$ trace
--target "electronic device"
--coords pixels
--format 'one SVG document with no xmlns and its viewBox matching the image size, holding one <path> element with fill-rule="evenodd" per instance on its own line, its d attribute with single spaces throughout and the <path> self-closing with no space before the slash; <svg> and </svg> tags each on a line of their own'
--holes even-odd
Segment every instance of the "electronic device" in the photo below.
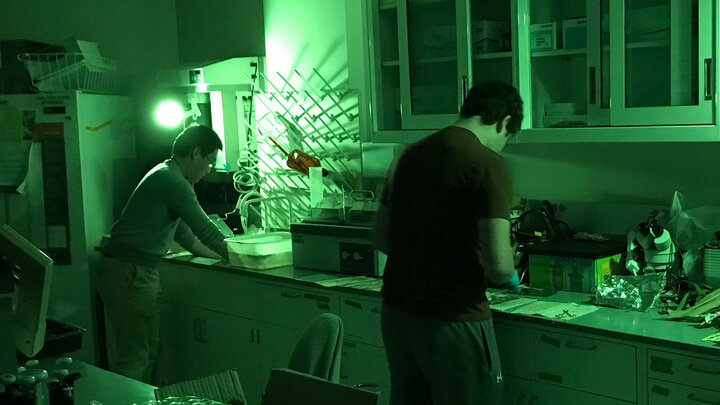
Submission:
<svg viewBox="0 0 720 405">
<path fill-rule="evenodd" d="M 628 241 L 626 266 L 628 270 L 637 275 L 646 272 L 664 271 L 669 269 L 675 259 L 676 250 L 670 234 L 661 224 L 657 218 L 650 216 L 647 220 L 638 224 L 637 231 L 631 231 L 628 235 Z"/>
<path fill-rule="evenodd" d="M 5 334 L 8 330 L 13 331 L 14 345 L 2 347 L 3 354 L 2 360 L 11 364 L 0 364 L 0 368 L 4 372 L 14 369 L 16 350 L 28 357 L 33 357 L 43 348 L 46 332 L 46 318 L 48 306 L 53 268 L 53 261 L 39 249 L 7 225 L 3 223 L 0 227 L 0 256 L 2 256 L 2 266 L 0 270 L 5 276 L 3 280 L 17 285 L 5 285 L 2 291 L 16 290 L 17 298 L 15 304 L 6 296 L 0 300 L 0 317 L 12 319 L 11 327 L 2 327 Z M 6 334 L 3 338 L 8 339 Z"/>
<path fill-rule="evenodd" d="M 373 227 L 304 222 L 302 223 L 291 224 L 293 263 L 294 267 L 316 270 L 375 277 L 382 277 L 387 256 L 374 248 Z"/>
</svg>

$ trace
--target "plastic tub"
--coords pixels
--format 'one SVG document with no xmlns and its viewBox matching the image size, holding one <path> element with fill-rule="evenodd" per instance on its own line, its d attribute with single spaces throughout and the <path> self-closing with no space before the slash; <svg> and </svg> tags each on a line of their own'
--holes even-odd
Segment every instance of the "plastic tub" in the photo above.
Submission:
<svg viewBox="0 0 720 405">
<path fill-rule="evenodd" d="M 228 246 L 230 265 L 246 268 L 260 270 L 285 266 L 292 264 L 292 244 L 290 232 L 268 232 L 268 233 L 249 235 L 240 235 L 224 239 Z"/>
</svg>

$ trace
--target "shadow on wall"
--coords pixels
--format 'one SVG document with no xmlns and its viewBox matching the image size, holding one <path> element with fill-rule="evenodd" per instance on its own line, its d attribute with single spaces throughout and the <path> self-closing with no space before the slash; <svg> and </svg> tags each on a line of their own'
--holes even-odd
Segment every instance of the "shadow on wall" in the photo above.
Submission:
<svg viewBox="0 0 720 405">
<path fill-rule="evenodd" d="M 629 204 L 668 205 L 675 190 L 682 191 L 691 205 L 720 205 L 720 170 L 717 158 L 720 154 L 720 143 L 608 143 L 604 144 L 529 144 L 507 145 L 503 153 L 508 161 L 513 175 L 515 193 L 529 199 L 573 200 Z"/>
</svg>

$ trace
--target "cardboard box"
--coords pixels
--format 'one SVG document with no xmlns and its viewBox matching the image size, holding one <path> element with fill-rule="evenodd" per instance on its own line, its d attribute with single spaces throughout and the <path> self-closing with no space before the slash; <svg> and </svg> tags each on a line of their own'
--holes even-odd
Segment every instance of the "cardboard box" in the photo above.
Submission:
<svg viewBox="0 0 720 405">
<path fill-rule="evenodd" d="M 562 25 L 562 39 L 563 49 L 587 48 L 587 18 L 583 17 L 579 18 L 563 20 Z"/>
<path fill-rule="evenodd" d="M 473 53 L 488 53 L 510 51 L 510 23 L 506 21 L 480 20 L 478 21 L 473 21 L 471 27 L 471 40 Z"/>
<path fill-rule="evenodd" d="M 530 48 L 532 51 L 549 50 L 553 50 L 558 49 L 557 28 L 556 22 L 550 22 L 552 23 L 534 24 L 530 24 Z"/>
</svg>

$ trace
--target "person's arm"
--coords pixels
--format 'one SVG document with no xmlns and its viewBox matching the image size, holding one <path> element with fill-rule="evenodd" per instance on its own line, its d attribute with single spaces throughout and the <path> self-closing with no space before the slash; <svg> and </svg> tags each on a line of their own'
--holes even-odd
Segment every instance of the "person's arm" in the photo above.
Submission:
<svg viewBox="0 0 720 405">
<path fill-rule="evenodd" d="M 222 243 L 219 253 L 203 244 L 194 234 L 190 228 L 185 224 L 183 220 L 180 220 L 177 227 L 174 238 L 181 246 L 194 255 L 216 259 L 227 259 L 228 255 L 227 250 L 227 243 Z"/>
<path fill-rule="evenodd" d="M 513 250 L 510 244 L 510 224 L 507 219 L 499 218 L 483 218 L 478 221 L 478 231 L 480 258 L 488 280 L 495 285 L 501 285 L 509 281 L 515 275 L 513 255 Z"/>
</svg>

